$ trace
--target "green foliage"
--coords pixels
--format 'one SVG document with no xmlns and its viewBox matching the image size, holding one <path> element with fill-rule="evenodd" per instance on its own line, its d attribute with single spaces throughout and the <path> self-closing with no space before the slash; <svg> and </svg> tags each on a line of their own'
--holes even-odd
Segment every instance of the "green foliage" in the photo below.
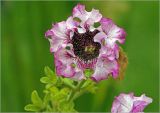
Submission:
<svg viewBox="0 0 160 113">
<path fill-rule="evenodd" d="M 42 100 L 39 96 L 37 92 L 38 91 L 33 91 L 31 95 L 31 99 L 33 104 L 27 104 L 29 105 L 25 106 L 25 110 L 28 111 L 41 111 L 44 107 L 43 101 Z"/>
<path fill-rule="evenodd" d="M 97 88 L 96 85 L 96 83 L 89 79 L 80 81 L 74 81 L 71 79 L 67 78 L 63 78 L 55 75 L 55 74 L 49 67 L 45 67 L 44 71 L 45 75 L 45 77 L 43 77 L 39 80 L 46 85 L 44 91 L 44 97 L 42 100 L 39 96 L 37 92 L 38 91 L 33 91 L 31 95 L 31 98 L 32 104 L 29 104 L 25 106 L 25 110 L 27 111 L 42 112 L 77 112 L 74 108 L 74 100 L 76 99 L 83 94 L 87 92 L 89 92 L 94 93 Z M 87 76 L 91 76 L 88 74 L 91 74 L 90 70 L 87 70 Z"/>
<path fill-rule="evenodd" d="M 94 71 L 90 69 L 85 69 L 84 73 L 87 78 L 88 78 L 92 75 Z"/>
</svg>

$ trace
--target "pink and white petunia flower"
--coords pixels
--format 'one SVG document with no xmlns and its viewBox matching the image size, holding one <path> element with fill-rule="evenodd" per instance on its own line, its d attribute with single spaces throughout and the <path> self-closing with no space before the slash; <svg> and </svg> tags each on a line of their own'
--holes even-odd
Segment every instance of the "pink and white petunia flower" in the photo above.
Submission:
<svg viewBox="0 0 160 113">
<path fill-rule="evenodd" d="M 107 79 L 110 74 L 114 79 L 118 76 L 119 72 L 119 68 L 117 60 L 118 60 L 119 56 L 119 47 L 117 43 L 116 44 L 117 40 L 120 43 L 124 43 L 125 39 L 125 33 L 123 29 L 118 27 L 109 19 L 102 18 L 102 14 L 100 14 L 98 10 L 94 9 L 93 8 L 91 12 L 86 11 L 84 5 L 79 4 L 73 8 L 73 15 L 71 16 L 65 21 L 60 22 L 54 25 L 51 29 L 46 32 L 45 36 L 51 38 L 48 38 L 51 46 L 50 49 L 51 52 L 54 53 L 55 63 L 57 75 L 65 77 L 68 77 L 75 80 L 81 80 L 86 78 L 84 74 L 85 69 L 89 69 L 94 70 L 94 72 L 92 76 L 91 74 L 91 78 L 97 82 L 104 79 Z M 100 23 L 100 26 L 96 28 L 94 27 L 94 23 L 98 23 L 96 22 Z M 79 22 L 77 19 L 74 18 L 79 18 L 80 20 Z"/>
<path fill-rule="evenodd" d="M 134 113 L 143 112 L 144 108 L 149 104 L 152 103 L 152 99 L 148 97 L 144 96 L 146 95 L 144 94 L 139 97 L 135 97 L 133 93 L 127 94 L 121 93 L 123 94 L 120 94 L 117 98 L 116 96 L 112 106 L 111 112 L 114 113 Z"/>
</svg>

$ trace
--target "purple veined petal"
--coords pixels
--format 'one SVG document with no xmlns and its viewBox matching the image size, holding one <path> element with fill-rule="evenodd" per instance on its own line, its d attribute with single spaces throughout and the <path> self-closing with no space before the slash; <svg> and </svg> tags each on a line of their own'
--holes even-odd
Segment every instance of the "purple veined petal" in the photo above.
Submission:
<svg viewBox="0 0 160 113">
<path fill-rule="evenodd" d="M 63 48 L 62 47 L 55 52 L 54 55 L 55 58 L 62 62 L 63 64 L 71 64 L 74 63 L 74 53 L 73 53 L 71 46 L 69 46 L 69 44 L 66 47 L 69 47 L 69 49 Z M 70 49 L 70 50 L 69 50 Z"/>
<path fill-rule="evenodd" d="M 60 47 L 61 49 L 61 47 L 66 45 L 65 40 L 59 38 L 54 36 L 54 37 L 51 38 L 53 39 L 48 39 L 50 43 L 50 51 L 51 53 L 56 52 Z"/>
<path fill-rule="evenodd" d="M 94 24 L 95 22 L 99 22 L 101 20 L 102 16 L 99 12 L 99 10 L 94 9 L 93 8 L 91 12 L 87 12 L 85 9 L 85 6 L 80 4 L 79 4 L 73 8 L 73 17 L 76 17 L 80 19 L 81 21 L 81 26 L 84 27 L 88 26 L 89 24 L 89 26 Z"/>
<path fill-rule="evenodd" d="M 116 43 L 112 45 L 110 45 L 106 44 L 105 38 L 106 40 L 106 34 L 103 32 L 99 32 L 101 33 L 96 34 L 94 38 L 94 42 L 99 42 L 101 44 L 100 55 L 98 56 L 105 55 L 109 60 L 113 60 L 118 59 L 119 55 L 119 48 L 117 44 Z"/>
<path fill-rule="evenodd" d="M 79 22 L 75 21 L 74 21 L 72 16 L 70 16 L 66 21 L 66 25 L 68 29 L 72 29 L 77 28 L 78 25 L 79 27 Z"/>
<path fill-rule="evenodd" d="M 115 100 L 113 102 L 111 112 L 114 113 L 129 113 L 133 112 L 134 113 L 143 112 L 143 110 L 148 104 L 152 102 L 152 99 L 143 95 L 140 97 L 135 97 L 133 93 L 127 94 L 121 93 L 123 94 L 121 94 L 117 97 L 115 97 Z"/>
<path fill-rule="evenodd" d="M 53 36 L 55 34 L 50 30 L 49 30 L 45 33 L 45 37 L 48 38 L 49 36 Z"/>
<path fill-rule="evenodd" d="M 68 51 L 64 48 L 61 48 L 54 53 L 54 57 L 56 69 L 56 73 L 61 76 L 68 77 L 73 77 L 75 74 L 75 69 L 72 65 L 74 64 L 73 56 L 68 52 L 69 50 Z"/>
<path fill-rule="evenodd" d="M 101 54 L 104 54 L 106 56 L 108 56 L 106 57 L 110 60 L 114 60 L 119 58 L 119 46 L 117 44 L 113 44 L 115 45 L 109 46 L 107 45 L 102 47 L 101 50 Z"/>
<path fill-rule="evenodd" d="M 68 77 L 75 80 L 80 80 L 85 79 L 85 77 L 83 72 L 84 71 L 78 68 L 76 60 L 75 59 L 74 60 L 75 56 L 72 49 L 73 49 L 72 44 L 68 44 L 65 46 L 70 48 L 65 49 L 67 48 L 61 48 L 57 51 L 54 54 L 56 69 L 57 74 L 61 76 Z"/>
<path fill-rule="evenodd" d="M 120 94 L 117 98 L 116 96 L 112 106 L 111 112 L 114 113 L 124 113 L 122 112 L 126 113 L 130 113 L 131 109 L 132 111 L 133 103 L 133 93 L 127 94 L 121 93 L 123 94 Z"/>
<path fill-rule="evenodd" d="M 70 79 L 72 79 L 76 81 L 78 81 L 86 79 L 85 75 L 84 74 L 83 70 L 82 70 L 78 68 L 76 68 L 75 75 Z"/>
<path fill-rule="evenodd" d="M 73 9 L 73 13 L 72 11 L 73 17 L 78 17 L 78 18 L 82 20 L 80 21 L 85 21 L 87 18 L 87 14 L 88 16 L 86 9 L 85 11 L 85 6 L 80 4 L 77 4 Z"/>
<path fill-rule="evenodd" d="M 59 60 L 55 58 L 55 60 L 54 58 L 55 64 L 56 72 L 58 76 L 71 77 L 73 77 L 75 75 L 75 71 L 73 67 L 72 68 L 71 64 L 65 64 L 60 61 Z"/>
<path fill-rule="evenodd" d="M 107 79 L 109 75 L 109 74 L 113 74 L 112 75 L 115 79 L 118 75 L 118 64 L 116 60 L 110 61 L 107 57 L 101 56 L 102 57 L 98 58 L 95 69 L 94 73 L 91 78 L 95 81 L 97 82 L 103 80 L 103 79 Z"/>
<path fill-rule="evenodd" d="M 65 39 L 67 38 L 67 34 L 66 36 L 67 32 L 67 28 L 66 23 L 67 22 L 64 21 L 60 22 L 54 25 L 52 29 L 50 30 L 53 31 L 54 35 L 55 35 L 60 38 Z"/>
<path fill-rule="evenodd" d="M 102 45 L 107 45 L 105 43 L 105 39 L 107 36 L 104 32 L 101 32 L 97 33 L 94 37 L 94 42 L 98 42 Z"/>
<path fill-rule="evenodd" d="M 125 32 L 122 28 L 120 28 L 116 25 L 115 25 L 111 19 L 105 18 L 103 18 L 100 20 L 101 26 L 103 30 L 106 34 L 108 39 L 107 38 L 107 43 L 111 45 L 117 41 L 122 44 L 125 42 L 126 33 Z"/>
<path fill-rule="evenodd" d="M 54 25 L 53 24 L 53 28 L 49 30 L 45 33 L 46 38 L 47 37 L 52 37 L 50 38 L 49 38 L 50 46 L 51 44 L 50 50 L 51 52 L 55 52 L 56 51 L 61 47 L 66 45 L 69 41 L 69 36 L 67 35 L 68 31 L 66 27 L 66 23 L 67 22 L 63 21 L 58 23 Z"/>
<path fill-rule="evenodd" d="M 119 48 L 117 44 L 116 43 L 112 44 L 108 44 L 107 39 L 109 38 L 105 38 L 108 36 L 103 32 L 99 32 L 99 33 L 95 35 L 94 40 L 94 42 L 98 42 L 102 45 L 101 46 L 100 54 L 104 54 L 109 57 L 107 58 L 110 60 L 118 59 L 119 55 Z"/>
<path fill-rule="evenodd" d="M 138 112 L 142 112 L 147 105 L 151 103 L 152 103 L 152 99 L 148 97 L 144 96 L 146 95 L 144 94 L 139 97 L 134 97 L 134 102 L 132 112 L 134 113 Z"/>
<path fill-rule="evenodd" d="M 85 23 L 89 25 L 93 25 L 95 23 L 100 21 L 102 17 L 102 14 L 100 14 L 99 10 L 94 9 L 93 8 L 91 12 L 88 12 L 88 18 Z"/>
</svg>

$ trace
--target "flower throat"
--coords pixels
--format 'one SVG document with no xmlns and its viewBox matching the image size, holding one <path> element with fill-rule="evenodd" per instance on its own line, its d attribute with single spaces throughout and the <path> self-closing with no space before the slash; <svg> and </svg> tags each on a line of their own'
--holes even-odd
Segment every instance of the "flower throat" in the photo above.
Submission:
<svg viewBox="0 0 160 113">
<path fill-rule="evenodd" d="M 92 32 L 88 30 L 84 33 L 82 33 L 74 32 L 74 34 L 72 38 L 72 42 L 74 51 L 74 54 L 80 58 L 81 59 L 85 61 L 87 61 L 97 58 L 99 54 L 99 50 L 101 47 L 100 43 L 96 42 L 94 42 L 94 39 L 93 39 L 95 35 L 100 31 L 96 30 L 95 30 Z"/>
</svg>

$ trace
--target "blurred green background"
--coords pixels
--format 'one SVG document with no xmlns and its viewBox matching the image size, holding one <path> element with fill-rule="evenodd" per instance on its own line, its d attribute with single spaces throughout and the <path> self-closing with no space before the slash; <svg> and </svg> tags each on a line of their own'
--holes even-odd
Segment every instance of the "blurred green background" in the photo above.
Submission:
<svg viewBox="0 0 160 113">
<path fill-rule="evenodd" d="M 64 1 L 60 2 L 52 1 L 40 1 L 38 2 L 34 1 L 22 2 L 3 1 L 1 9 L 2 14 L 1 21 L 2 26 L 1 53 L 2 72 L 1 83 L 2 88 L 1 95 L 2 104 L 1 105 L 2 111 L 15 112 L 24 111 L 24 106 L 30 102 L 30 94 L 35 89 L 38 91 L 41 97 L 43 96 L 42 90 L 45 86 L 39 82 L 40 77 L 44 76 L 43 71 L 44 66 L 49 66 L 53 69 L 54 68 L 53 59 L 53 55 L 49 51 L 49 42 L 44 37 L 44 33 L 51 28 L 51 24 L 57 22 L 68 19 L 66 18 L 72 14 L 72 8 L 79 2 L 69 1 Z M 113 99 L 122 92 L 128 93 L 133 92 L 139 97 L 143 92 L 148 96 L 153 98 L 153 103 L 148 106 L 144 111 L 158 112 L 159 102 L 159 72 L 158 61 L 159 55 L 158 44 L 158 34 L 159 16 L 158 7 L 159 9 L 158 1 L 135 1 L 137 2 L 129 1 L 114 2 L 110 1 L 99 2 L 91 1 L 89 2 L 80 2 L 86 5 L 87 10 L 90 11 L 92 8 L 99 9 L 103 16 L 111 18 L 120 26 L 124 28 L 127 32 L 126 43 L 122 46 L 127 54 L 129 59 L 129 63 L 124 80 L 115 80 L 111 79 L 103 81 L 99 84 L 99 89 L 95 95 L 91 94 L 87 94 L 79 98 L 76 102 L 76 107 L 78 111 L 110 111 Z"/>
</svg>

